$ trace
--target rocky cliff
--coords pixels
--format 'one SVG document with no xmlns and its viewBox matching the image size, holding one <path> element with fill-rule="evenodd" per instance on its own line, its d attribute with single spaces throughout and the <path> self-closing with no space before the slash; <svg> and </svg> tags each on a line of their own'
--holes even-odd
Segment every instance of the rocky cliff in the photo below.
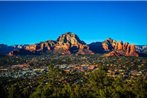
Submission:
<svg viewBox="0 0 147 98">
<path fill-rule="evenodd" d="M 37 44 L 29 45 L 25 47 L 25 50 L 32 51 L 32 52 L 35 51 L 48 51 L 52 50 L 54 46 L 56 43 L 56 41 L 48 40 L 49 41 L 42 42 Z"/>
<path fill-rule="evenodd" d="M 110 51 L 111 52 L 105 55 L 108 56 L 122 56 L 120 55 L 125 56 L 139 56 L 139 55 L 136 51 L 135 45 L 132 44 L 132 45 L 128 43 L 124 43 L 121 41 L 122 42 L 118 42 L 110 38 L 108 39 L 102 43 L 103 45 L 104 50 L 106 51 Z"/>
<path fill-rule="evenodd" d="M 78 36 L 77 35 L 70 32 L 68 32 L 62 35 L 57 38 L 57 43 L 54 47 L 54 52 L 58 52 L 56 51 L 61 52 L 63 53 L 61 54 L 70 54 L 74 53 L 81 54 L 92 54 L 94 53 L 90 50 L 89 49 L 89 48 L 84 41 L 80 40 Z"/>
<path fill-rule="evenodd" d="M 139 55 L 136 51 L 135 45 L 131 45 L 128 43 L 124 43 L 121 41 L 122 42 L 118 42 L 110 38 L 106 39 L 106 40 L 102 42 L 96 43 L 95 44 L 93 43 L 89 45 L 91 50 L 94 50 L 95 53 L 106 53 L 105 56 L 139 56 Z M 96 46 L 98 47 L 93 47 Z"/>
</svg>

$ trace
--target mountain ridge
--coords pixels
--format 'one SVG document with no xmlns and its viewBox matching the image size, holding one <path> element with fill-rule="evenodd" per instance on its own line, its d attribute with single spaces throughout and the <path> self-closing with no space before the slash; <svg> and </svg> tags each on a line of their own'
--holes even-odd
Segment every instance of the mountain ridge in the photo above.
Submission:
<svg viewBox="0 0 147 98">
<path fill-rule="evenodd" d="M 128 43 L 125 43 L 121 41 L 119 42 L 110 38 L 107 39 L 101 42 L 93 42 L 89 44 L 87 44 L 83 41 L 75 34 L 71 32 L 67 32 L 59 36 L 56 40 L 52 40 L 42 41 L 43 42 L 27 45 L 19 45 L 11 46 L 11 50 L 8 49 L 9 51 L 3 53 L 3 48 L 0 45 L 0 53 L 3 54 L 11 56 L 18 55 L 35 54 L 39 54 L 47 51 L 50 52 L 64 54 L 94 54 L 98 53 L 105 54 L 105 56 L 139 56 L 139 52 L 142 50 L 138 51 L 136 51 L 142 48 L 136 48 L 139 47 Z M 6 46 L 5 48 L 4 50 L 6 50 Z M 8 48 L 10 47 L 9 45 Z"/>
</svg>

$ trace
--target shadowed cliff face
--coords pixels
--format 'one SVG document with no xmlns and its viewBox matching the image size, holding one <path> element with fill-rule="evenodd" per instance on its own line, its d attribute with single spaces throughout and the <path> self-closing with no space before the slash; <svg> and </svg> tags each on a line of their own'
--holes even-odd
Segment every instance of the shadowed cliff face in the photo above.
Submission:
<svg viewBox="0 0 147 98">
<path fill-rule="evenodd" d="M 38 43 L 36 44 L 28 45 L 22 46 L 24 45 L 17 45 L 13 47 L 9 47 L 4 45 L 0 45 L 3 48 L 0 48 L 0 54 L 2 52 L 11 56 L 16 55 L 34 54 L 46 53 L 47 52 L 52 52 L 56 54 L 88 54 L 92 54 L 96 53 L 105 54 L 104 56 L 138 56 L 140 55 L 136 52 L 136 48 L 135 45 L 131 45 L 128 43 L 118 42 L 110 38 L 109 38 L 102 42 L 98 42 L 92 43 L 88 45 L 83 41 L 75 34 L 70 32 L 66 32 L 68 33 L 62 34 L 62 35 L 58 37 L 56 41 L 50 40 L 43 42 Z M 9 51 L 6 51 L 7 50 Z"/>
<path fill-rule="evenodd" d="M 14 47 L 5 45 L 6 44 L 0 44 L 0 54 L 5 54 L 9 53 L 9 52 L 14 50 Z"/>
<path fill-rule="evenodd" d="M 101 54 L 106 53 L 106 52 L 103 47 L 102 44 L 102 42 L 95 42 L 93 43 L 92 43 L 88 45 L 90 50 L 94 52 L 94 53 L 98 53 Z"/>
</svg>

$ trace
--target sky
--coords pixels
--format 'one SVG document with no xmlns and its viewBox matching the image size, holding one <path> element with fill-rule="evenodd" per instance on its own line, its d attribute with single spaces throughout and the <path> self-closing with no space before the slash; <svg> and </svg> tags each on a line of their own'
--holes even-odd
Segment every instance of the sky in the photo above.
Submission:
<svg viewBox="0 0 147 98">
<path fill-rule="evenodd" d="M 20 44 L 30 44 L 37 43 L 42 41 L 51 40 L 55 40 L 62 34 L 68 32 L 72 32 L 78 35 L 80 39 L 88 43 L 99 41 L 103 41 L 108 38 L 111 38 L 115 40 L 120 41 L 128 42 L 132 44 L 143 45 L 147 45 L 147 2 L 120 2 L 122 1 L 116 2 L 99 2 L 101 1 L 85 2 L 76 1 L 74 2 L 60 1 L 52 2 L 54 1 L 42 2 L 30 2 L 32 1 L 26 2 L 2 2 L 1 0 L 0 5 L 0 43 L 11 45 Z"/>
</svg>

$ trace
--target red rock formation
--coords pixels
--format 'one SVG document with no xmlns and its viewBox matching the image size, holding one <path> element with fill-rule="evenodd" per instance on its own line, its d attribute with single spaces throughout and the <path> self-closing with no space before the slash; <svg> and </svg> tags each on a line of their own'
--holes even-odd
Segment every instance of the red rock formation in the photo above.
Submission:
<svg viewBox="0 0 147 98">
<path fill-rule="evenodd" d="M 104 55 L 104 56 L 108 57 L 106 56 L 124 56 L 122 54 L 116 51 L 112 51 Z"/>
<path fill-rule="evenodd" d="M 70 32 L 66 33 L 58 37 L 57 41 L 53 41 L 49 40 L 45 42 L 43 42 L 36 44 L 26 46 L 23 51 L 10 52 L 9 55 L 14 55 L 14 53 L 20 54 L 19 53 L 19 52 L 21 53 L 25 51 L 26 50 L 28 54 L 28 52 L 35 53 L 47 51 L 53 51 L 54 53 L 67 54 L 77 53 L 78 54 L 93 54 L 93 52 L 89 50 L 89 48 L 86 44 L 86 43 L 80 40 L 78 36 Z"/>
<path fill-rule="evenodd" d="M 108 44 L 104 43 L 103 42 L 102 46 L 105 51 L 110 51 Z"/>
<path fill-rule="evenodd" d="M 91 53 L 89 54 L 94 53 L 88 49 L 90 48 L 86 45 L 86 43 L 82 41 L 81 41 L 77 35 L 70 32 L 66 33 L 58 37 L 57 42 L 57 43 L 54 47 L 54 51 L 58 51 L 59 49 L 61 52 L 61 49 L 63 53 L 68 52 L 68 54 L 71 53 L 69 54 L 74 53 L 83 54 L 87 54 Z"/>
<path fill-rule="evenodd" d="M 84 41 L 81 41 L 77 35 L 70 32 L 63 34 L 62 35 L 58 37 L 57 41 L 48 40 L 48 41 L 43 42 L 31 45 L 23 46 L 20 49 L 9 52 L 8 56 L 9 55 L 12 56 L 16 54 L 33 54 L 37 53 L 38 54 L 48 51 L 52 51 L 53 53 L 68 54 L 73 54 L 71 53 L 78 54 L 95 54 L 92 51 L 98 50 L 103 53 L 110 52 L 105 56 L 138 56 L 138 53 L 136 52 L 135 45 L 131 45 L 128 43 L 118 42 L 110 38 L 109 38 L 103 42 L 98 43 L 97 48 L 93 47 L 93 44 L 88 46 Z"/>
<path fill-rule="evenodd" d="M 119 42 L 118 41 L 117 45 L 118 43 L 117 50 L 123 50 L 123 43 Z"/>
<path fill-rule="evenodd" d="M 104 56 L 122 56 L 120 55 L 125 56 L 139 56 L 137 52 L 136 51 L 135 45 L 131 45 L 128 43 L 118 42 L 109 38 L 110 39 L 106 39 L 108 40 L 104 41 L 102 45 L 104 50 L 107 51 L 111 51 L 106 55 Z"/>
<path fill-rule="evenodd" d="M 30 45 L 25 47 L 25 49 L 31 51 L 35 51 L 37 46 L 35 43 L 34 45 Z"/>
<path fill-rule="evenodd" d="M 126 56 L 134 56 L 138 57 L 139 55 L 136 51 L 135 45 L 128 45 L 126 53 Z"/>
<path fill-rule="evenodd" d="M 37 44 L 29 45 L 25 47 L 25 50 L 32 51 L 45 51 L 43 50 L 48 51 L 49 51 L 54 47 L 55 43 L 54 41 L 48 40 L 50 41 L 42 42 Z"/>
</svg>

